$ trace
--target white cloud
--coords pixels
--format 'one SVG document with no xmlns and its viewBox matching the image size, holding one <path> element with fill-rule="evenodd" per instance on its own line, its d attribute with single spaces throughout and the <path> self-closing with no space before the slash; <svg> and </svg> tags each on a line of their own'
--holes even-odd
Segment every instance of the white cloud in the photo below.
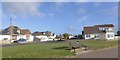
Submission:
<svg viewBox="0 0 120 60">
<path fill-rule="evenodd" d="M 0 16 L 2 16 L 2 9 L 0 9 Z"/>
<path fill-rule="evenodd" d="M 99 2 L 96 2 L 92 4 L 95 6 L 99 6 L 103 3 Z"/>
<path fill-rule="evenodd" d="M 73 0 L 71 1 L 80 2 L 118 2 L 120 0 Z"/>
<path fill-rule="evenodd" d="M 48 13 L 48 14 L 50 17 L 54 17 L 54 14 L 52 13 Z"/>
<path fill-rule="evenodd" d="M 20 15 L 24 15 L 37 16 L 41 16 L 43 14 L 39 11 L 38 7 L 39 8 L 40 3 L 30 2 L 13 2 L 15 3 L 11 2 L 7 3 L 9 2 L 5 3 L 3 3 L 3 9 L 4 11 L 3 12 L 7 14 L 12 14 L 16 15 L 16 14 Z"/>
<path fill-rule="evenodd" d="M 100 13 L 103 13 L 109 15 L 113 15 L 111 16 L 115 15 L 113 16 L 118 15 L 118 6 L 114 6 L 116 7 L 106 9 L 100 10 Z"/>
<path fill-rule="evenodd" d="M 2 27 L 2 9 L 0 7 L 0 30 Z"/>
<path fill-rule="evenodd" d="M 118 2 L 120 0 L 1 0 L 4 2 Z"/>
<path fill-rule="evenodd" d="M 2 2 L 41 2 L 45 0 L 43 0 L 2 0 Z"/>
<path fill-rule="evenodd" d="M 72 26 L 70 26 L 65 30 L 72 32 L 77 30 L 71 25 Z"/>
<path fill-rule="evenodd" d="M 89 20 L 90 19 L 88 15 L 84 16 L 78 20 L 81 22 L 82 21 Z"/>
<path fill-rule="evenodd" d="M 72 25 L 71 27 L 70 25 L 70 29 L 73 30 L 74 30 Z"/>
<path fill-rule="evenodd" d="M 76 5 L 83 5 L 89 2 L 75 2 Z"/>
<path fill-rule="evenodd" d="M 57 11 L 61 12 L 62 10 L 62 6 L 65 4 L 62 2 L 55 2 L 55 7 Z"/>
<path fill-rule="evenodd" d="M 118 14 L 118 6 L 115 6 L 115 7 L 111 9 L 113 14 Z"/>
<path fill-rule="evenodd" d="M 87 13 L 86 9 L 82 8 L 81 7 L 78 11 L 79 14 L 83 14 Z"/>
</svg>

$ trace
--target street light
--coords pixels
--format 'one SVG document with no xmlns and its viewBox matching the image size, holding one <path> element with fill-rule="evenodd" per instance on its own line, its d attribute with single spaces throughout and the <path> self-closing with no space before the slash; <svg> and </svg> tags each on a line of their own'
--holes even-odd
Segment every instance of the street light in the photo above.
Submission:
<svg viewBox="0 0 120 60">
<path fill-rule="evenodd" d="M 10 18 L 10 44 L 12 40 L 12 18 Z"/>
</svg>

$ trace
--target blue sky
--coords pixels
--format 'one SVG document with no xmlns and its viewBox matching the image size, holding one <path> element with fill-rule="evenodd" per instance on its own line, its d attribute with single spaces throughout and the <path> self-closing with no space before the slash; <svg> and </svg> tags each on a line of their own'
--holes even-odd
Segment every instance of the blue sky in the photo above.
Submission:
<svg viewBox="0 0 120 60">
<path fill-rule="evenodd" d="M 74 34 L 81 34 L 81 30 L 82 31 L 84 26 L 90 26 L 98 24 L 114 24 L 117 31 L 118 27 L 118 13 L 117 11 L 118 7 L 118 3 L 116 2 L 13 2 L 6 2 L 2 3 L 2 27 L 3 29 L 9 26 L 10 23 L 9 20 L 11 16 L 13 20 L 13 25 L 20 27 L 22 29 L 29 29 L 32 31 L 30 32 L 41 31 L 51 31 L 57 34 L 69 33 Z"/>
</svg>

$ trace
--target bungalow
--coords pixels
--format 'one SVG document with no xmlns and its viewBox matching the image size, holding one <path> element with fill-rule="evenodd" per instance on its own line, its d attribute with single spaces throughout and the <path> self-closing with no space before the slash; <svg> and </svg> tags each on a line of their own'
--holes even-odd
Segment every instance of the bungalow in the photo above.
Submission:
<svg viewBox="0 0 120 60">
<path fill-rule="evenodd" d="M 27 41 L 32 42 L 34 37 L 33 38 L 32 34 L 29 29 L 23 29 L 21 30 L 22 38 L 25 38 Z"/>
<path fill-rule="evenodd" d="M 41 32 L 35 31 L 37 32 L 35 32 L 31 34 L 35 37 L 33 38 L 36 38 L 40 39 L 41 42 L 46 41 L 53 41 L 55 39 L 56 35 L 53 33 L 49 31 Z M 38 39 L 36 39 L 36 40 L 37 40 Z"/>
<path fill-rule="evenodd" d="M 114 39 L 114 25 L 112 24 L 106 24 L 102 25 L 97 25 L 84 27 L 84 35 L 85 39 L 108 39 L 106 40 Z"/>
</svg>

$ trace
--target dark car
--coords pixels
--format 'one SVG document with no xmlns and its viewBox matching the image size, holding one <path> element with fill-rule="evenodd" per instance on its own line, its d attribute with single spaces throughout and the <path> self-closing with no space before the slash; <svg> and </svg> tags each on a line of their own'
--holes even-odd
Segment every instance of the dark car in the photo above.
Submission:
<svg viewBox="0 0 120 60">
<path fill-rule="evenodd" d="M 26 39 L 21 38 L 21 39 L 14 41 L 14 43 L 26 43 Z"/>
</svg>

